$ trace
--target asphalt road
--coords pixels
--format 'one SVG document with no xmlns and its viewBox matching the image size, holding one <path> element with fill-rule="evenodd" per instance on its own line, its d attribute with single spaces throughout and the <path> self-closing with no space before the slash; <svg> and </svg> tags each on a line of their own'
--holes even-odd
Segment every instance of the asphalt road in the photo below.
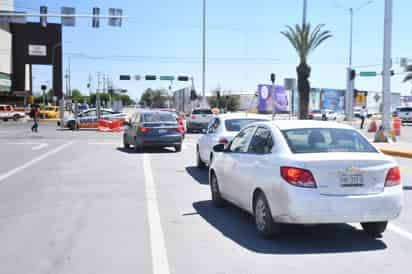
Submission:
<svg viewBox="0 0 412 274">
<path fill-rule="evenodd" d="M 121 134 L 90 131 L 73 132 L 56 130 L 54 124 L 41 124 L 39 134 L 31 133 L 28 123 L 0 123 L 0 274 L 29 273 L 58 273 L 77 274 L 94 273 L 195 274 L 326 273 L 410 273 L 412 252 L 412 160 L 399 159 L 405 186 L 405 208 L 400 218 L 393 222 L 382 239 L 371 239 L 356 225 L 343 224 L 308 227 L 287 226 L 280 239 L 262 240 L 256 234 L 252 217 L 233 207 L 217 209 L 211 205 L 206 171 L 196 169 L 194 151 L 198 135 L 187 135 L 182 153 L 175 153 L 171 150 L 147 150 L 143 153 L 136 153 L 124 150 L 121 146 Z"/>
</svg>

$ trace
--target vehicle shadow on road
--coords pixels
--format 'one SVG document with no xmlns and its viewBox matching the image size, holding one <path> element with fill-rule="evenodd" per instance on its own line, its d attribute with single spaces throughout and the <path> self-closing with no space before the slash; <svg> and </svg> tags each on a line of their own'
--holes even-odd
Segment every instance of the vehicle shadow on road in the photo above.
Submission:
<svg viewBox="0 0 412 274">
<path fill-rule="evenodd" d="M 138 151 L 137 151 L 132 148 L 117 147 L 116 149 L 121 152 L 131 154 L 142 154 L 146 153 L 151 154 L 168 154 L 170 153 L 175 154 L 175 153 L 174 149 L 170 148 L 145 148 Z"/>
<path fill-rule="evenodd" d="M 189 166 L 185 168 L 188 174 L 200 184 L 204 185 L 208 185 L 209 184 L 208 179 L 208 170 L 207 168 L 201 169 L 195 166 Z"/>
<path fill-rule="evenodd" d="M 386 245 L 382 240 L 372 238 L 362 231 L 355 228 L 347 224 L 341 224 L 321 225 L 309 227 L 305 227 L 296 225 L 283 225 L 281 235 L 273 240 L 267 240 L 260 238 L 256 231 L 253 218 L 247 213 L 233 206 L 228 206 L 224 208 L 215 208 L 210 201 L 200 201 L 192 204 L 197 213 L 209 223 L 224 235 L 243 247 L 254 252 L 269 254 L 305 254 L 328 253 L 336 253 L 355 252 L 387 249 Z"/>
</svg>

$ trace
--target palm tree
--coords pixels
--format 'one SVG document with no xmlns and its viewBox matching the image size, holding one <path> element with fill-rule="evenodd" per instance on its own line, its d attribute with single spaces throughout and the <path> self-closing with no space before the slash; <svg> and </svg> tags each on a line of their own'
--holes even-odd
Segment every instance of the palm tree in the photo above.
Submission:
<svg viewBox="0 0 412 274">
<path fill-rule="evenodd" d="M 405 72 L 409 73 L 405 76 L 405 77 L 403 81 L 404 82 L 412 81 L 412 65 L 407 65 L 405 69 Z"/>
<path fill-rule="evenodd" d="M 299 95 L 299 119 L 307 119 L 309 102 L 310 85 L 308 78 L 310 77 L 311 69 L 307 63 L 307 59 L 310 53 L 312 52 L 321 44 L 326 40 L 332 37 L 331 32 L 322 30 L 324 26 L 323 24 L 317 25 L 311 32 L 311 24 L 305 24 L 301 25 L 296 24 L 294 28 L 290 26 L 286 26 L 287 30 L 281 32 L 290 42 L 296 51 L 300 59 L 300 63 L 297 68 L 298 87 Z"/>
</svg>

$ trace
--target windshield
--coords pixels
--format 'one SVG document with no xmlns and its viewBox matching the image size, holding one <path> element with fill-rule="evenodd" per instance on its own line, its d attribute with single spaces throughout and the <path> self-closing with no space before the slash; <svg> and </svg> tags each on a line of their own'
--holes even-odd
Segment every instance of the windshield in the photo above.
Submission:
<svg viewBox="0 0 412 274">
<path fill-rule="evenodd" d="M 209 109 L 195 109 L 197 110 L 193 110 L 193 114 L 213 114 L 211 110 Z"/>
<path fill-rule="evenodd" d="M 227 131 L 234 132 L 238 132 L 244 127 L 252 123 L 256 122 L 267 121 L 263 119 L 228 119 L 230 120 L 225 120 L 225 126 Z"/>
<path fill-rule="evenodd" d="M 377 151 L 364 137 L 354 130 L 330 128 L 308 128 L 304 129 L 297 129 L 283 130 L 282 132 L 292 152 L 297 154 L 302 153 L 314 153 L 337 152 L 352 152 L 373 153 L 377 153 Z"/>
<path fill-rule="evenodd" d="M 412 107 L 402 107 L 404 108 L 400 108 L 399 111 L 402 112 L 412 112 Z"/>
<path fill-rule="evenodd" d="M 170 113 L 164 112 L 155 112 L 153 113 L 143 113 L 142 116 L 142 121 L 146 123 L 167 122 L 176 122 L 176 119 L 174 115 Z"/>
</svg>

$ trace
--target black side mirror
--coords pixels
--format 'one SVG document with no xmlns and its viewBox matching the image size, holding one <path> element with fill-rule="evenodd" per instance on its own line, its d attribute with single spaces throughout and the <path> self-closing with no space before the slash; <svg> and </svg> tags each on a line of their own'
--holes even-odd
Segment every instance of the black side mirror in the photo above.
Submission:
<svg viewBox="0 0 412 274">
<path fill-rule="evenodd" d="M 226 150 L 225 144 L 218 144 L 214 146 L 213 149 L 214 152 L 225 152 Z"/>
</svg>

